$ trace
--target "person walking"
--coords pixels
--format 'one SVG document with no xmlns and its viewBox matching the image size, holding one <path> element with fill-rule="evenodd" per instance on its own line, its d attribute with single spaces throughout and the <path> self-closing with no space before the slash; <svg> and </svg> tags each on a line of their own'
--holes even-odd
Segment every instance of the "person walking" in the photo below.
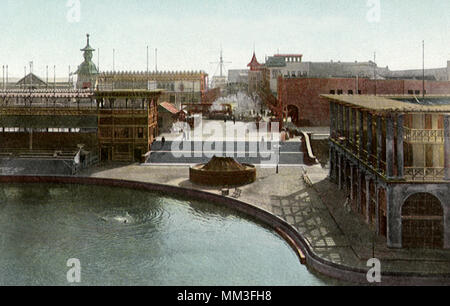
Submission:
<svg viewBox="0 0 450 306">
<path fill-rule="evenodd" d="M 162 144 L 161 149 L 163 149 L 166 141 L 165 137 L 162 137 Z"/>
</svg>

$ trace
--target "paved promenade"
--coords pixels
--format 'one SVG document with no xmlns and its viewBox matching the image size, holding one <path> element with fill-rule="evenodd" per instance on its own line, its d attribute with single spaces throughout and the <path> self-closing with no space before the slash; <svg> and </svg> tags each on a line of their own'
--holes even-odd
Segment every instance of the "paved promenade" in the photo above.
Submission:
<svg viewBox="0 0 450 306">
<path fill-rule="evenodd" d="M 269 168 L 257 168 L 257 182 L 241 188 L 242 192 L 239 200 L 256 206 L 272 213 L 287 221 L 304 237 L 313 253 L 321 258 L 333 263 L 350 267 L 368 270 L 366 266 L 367 260 L 373 256 L 373 241 L 375 241 L 375 257 L 381 260 L 383 272 L 419 273 L 425 275 L 449 275 L 447 284 L 450 284 L 450 251 L 440 250 L 417 251 L 387 249 L 385 240 L 381 238 L 375 238 L 374 232 L 368 228 L 360 216 L 352 212 L 346 212 L 341 207 L 345 200 L 344 194 L 337 190 L 336 186 L 326 179 L 327 171 L 319 166 L 305 168 L 313 186 L 304 183 L 301 167 L 281 167 L 279 175 L 275 173 L 275 169 Z M 105 167 L 92 169 L 79 175 L 86 176 L 132 180 L 170 185 L 201 190 L 213 193 L 220 194 L 218 189 L 199 187 L 189 182 L 189 168 L 185 166 L 168 166 L 112 165 Z"/>
</svg>

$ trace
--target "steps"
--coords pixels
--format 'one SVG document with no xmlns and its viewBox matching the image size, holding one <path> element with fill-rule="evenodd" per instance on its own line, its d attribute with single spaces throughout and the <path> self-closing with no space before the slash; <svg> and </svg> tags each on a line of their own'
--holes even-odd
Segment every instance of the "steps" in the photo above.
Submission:
<svg viewBox="0 0 450 306">
<path fill-rule="evenodd" d="M 256 164 L 266 164 L 275 165 L 277 162 L 278 148 L 271 148 L 269 143 L 243 142 L 223 142 L 219 143 L 203 142 L 188 142 L 185 147 L 175 147 L 172 142 L 166 142 L 163 148 L 161 142 L 157 142 L 153 144 L 153 149 L 146 163 L 159 164 L 193 164 L 206 163 L 215 155 L 219 157 L 225 156 L 232 157 L 237 161 L 241 163 Z M 281 153 L 279 163 L 281 165 L 302 165 L 304 162 L 304 154 L 301 150 L 301 142 L 288 142 L 281 145 L 280 151 Z M 222 153 L 216 153 L 216 146 L 217 144 L 217 151 Z"/>
</svg>

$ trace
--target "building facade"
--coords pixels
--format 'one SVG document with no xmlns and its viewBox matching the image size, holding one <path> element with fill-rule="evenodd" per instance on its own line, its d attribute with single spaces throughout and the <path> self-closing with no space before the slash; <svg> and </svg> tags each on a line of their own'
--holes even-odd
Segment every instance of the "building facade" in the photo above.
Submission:
<svg viewBox="0 0 450 306">
<path fill-rule="evenodd" d="M 15 159 L 32 158 L 38 160 L 56 160 L 76 154 L 81 147 L 91 160 L 100 161 L 124 161 L 128 162 L 141 161 L 143 155 L 150 151 L 151 145 L 158 133 L 157 120 L 157 103 L 162 91 L 148 91 L 144 90 L 124 91 L 59 90 L 11 91 L 0 92 L 0 152 L 4 158 Z"/>
<path fill-rule="evenodd" d="M 266 62 L 264 65 L 266 72 L 267 77 L 269 80 L 270 85 L 270 89 L 276 96 L 278 88 L 278 81 L 279 77 L 296 77 L 307 76 L 309 71 L 308 65 L 302 62 L 303 55 L 299 54 L 293 54 L 287 55 L 277 54 L 267 58 Z"/>
<path fill-rule="evenodd" d="M 368 224 L 374 228 L 379 235 L 386 237 L 388 247 L 397 248 L 450 248 L 450 98 L 445 96 L 420 99 L 402 96 L 382 97 L 350 95 L 322 95 L 328 101 L 331 116 L 330 139 L 330 177 L 341 189 L 347 193 L 353 210 L 361 215 Z"/>
<path fill-rule="evenodd" d="M 161 101 L 169 102 L 180 108 L 182 103 L 202 103 L 202 98 L 207 92 L 207 74 L 201 71 L 175 72 L 123 72 L 105 72 L 100 74 L 98 78 L 98 90 L 132 90 L 163 89 L 164 91 L 161 97 Z"/>
<path fill-rule="evenodd" d="M 419 97 L 423 95 L 423 82 L 420 80 L 376 80 L 364 78 L 291 78 L 279 77 L 278 88 L 278 104 L 280 109 L 283 109 L 283 114 L 284 118 L 291 118 L 294 123 L 299 126 L 329 126 L 330 118 L 328 102 L 320 95 L 327 94 L 350 95 L 407 95 Z M 425 81 L 425 91 L 426 95 L 435 95 L 450 94 L 450 82 L 444 81 Z"/>
<path fill-rule="evenodd" d="M 125 162 L 142 161 L 142 156 L 151 150 L 151 146 L 158 135 L 158 100 L 163 91 L 131 90 L 114 90 L 110 91 L 95 91 L 94 95 L 98 105 L 98 141 L 100 161 L 121 161 Z"/>
</svg>

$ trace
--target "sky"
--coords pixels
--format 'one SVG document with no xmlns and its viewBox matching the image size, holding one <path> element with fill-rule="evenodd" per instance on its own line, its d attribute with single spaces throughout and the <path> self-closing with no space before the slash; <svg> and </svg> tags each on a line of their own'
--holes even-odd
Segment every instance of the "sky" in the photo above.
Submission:
<svg viewBox="0 0 450 306">
<path fill-rule="evenodd" d="M 255 49 L 259 62 L 264 62 L 265 57 L 278 53 L 303 54 L 303 61 L 372 61 L 375 54 L 377 65 L 394 69 L 418 69 L 422 67 L 422 40 L 425 40 L 426 68 L 445 67 L 450 57 L 450 1 L 440 0 L 215 0 L 2 0 L 0 4 L 0 66 L 8 64 L 10 77 L 20 77 L 24 75 L 24 66 L 29 72 L 29 62 L 33 61 L 34 73 L 45 78 L 47 64 L 52 75 L 55 64 L 57 77 L 67 76 L 70 68 L 72 73 L 83 60 L 81 50 L 86 44 L 86 32 L 91 35 L 91 46 L 97 50 L 94 55 L 94 63 L 98 63 L 98 50 L 100 50 L 100 71 L 113 70 L 113 49 L 115 49 L 115 70 L 145 71 L 147 64 L 147 45 L 150 50 L 150 71 L 155 69 L 155 48 L 158 49 L 158 70 L 204 70 L 211 76 L 218 74 L 218 63 L 221 47 L 227 69 L 245 69 Z M 75 12 L 79 1 L 79 21 Z"/>
</svg>

